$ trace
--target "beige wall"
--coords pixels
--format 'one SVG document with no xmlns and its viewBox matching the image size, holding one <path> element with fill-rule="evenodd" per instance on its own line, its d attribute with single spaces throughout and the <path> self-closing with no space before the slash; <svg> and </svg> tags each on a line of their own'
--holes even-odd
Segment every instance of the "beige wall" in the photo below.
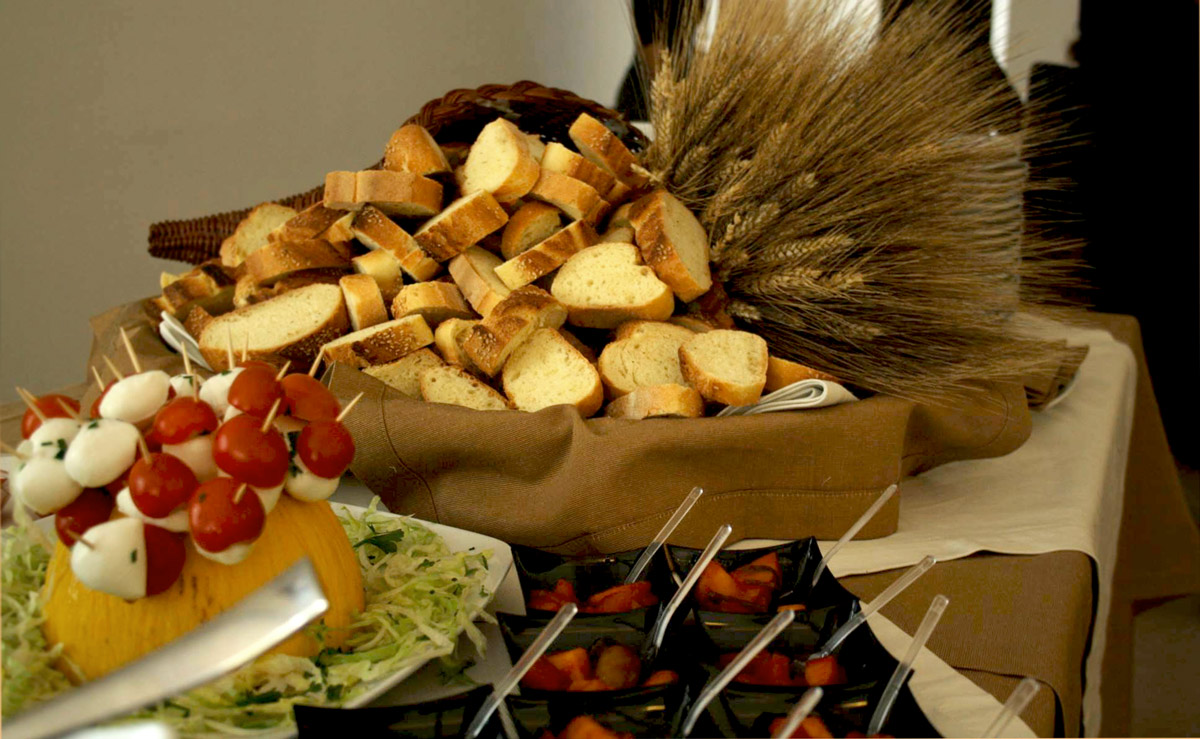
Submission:
<svg viewBox="0 0 1200 739">
<path fill-rule="evenodd" d="M 177 270 L 180 265 L 150 258 L 144 248 L 150 222 L 229 210 L 318 185 L 327 170 L 362 166 L 377 159 L 392 129 L 426 102 L 450 89 L 529 78 L 611 104 L 633 52 L 624 0 L 420 0 L 159 2 L 155 0 L 44 2 L 40 0 L 5 0 L 0 5 L 0 98 L 4 103 L 0 142 L 0 401 L 15 400 L 14 383 L 41 392 L 86 379 L 90 335 L 87 319 L 111 306 L 155 293 L 160 270 Z"/>
</svg>

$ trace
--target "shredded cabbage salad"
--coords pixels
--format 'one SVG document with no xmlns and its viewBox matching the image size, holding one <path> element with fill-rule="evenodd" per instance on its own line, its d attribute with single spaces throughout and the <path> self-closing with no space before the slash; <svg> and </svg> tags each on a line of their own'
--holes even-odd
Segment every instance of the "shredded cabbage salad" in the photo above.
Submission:
<svg viewBox="0 0 1200 739">
<path fill-rule="evenodd" d="M 326 648 L 313 658 L 268 654 L 231 675 L 129 717 L 164 721 L 183 734 L 219 733 L 246 735 L 293 725 L 292 705 L 337 705 L 363 694 L 373 681 L 434 658 L 451 659 L 460 634 L 465 633 L 481 654 L 487 641 L 473 621 L 477 618 L 492 619 L 483 609 L 491 595 L 484 586 L 490 551 L 451 552 L 441 536 L 411 519 L 377 513 L 378 498 L 358 517 L 348 513 L 338 516 L 357 555 L 363 575 L 366 608 L 351 626 L 351 633 L 341 649 Z M 54 667 L 62 646 L 47 645 L 40 627 L 42 616 L 41 590 L 50 556 L 30 526 L 15 526 L 3 532 L 3 647 L 3 716 L 11 716 L 27 705 L 71 688 L 65 676 Z M 310 633 L 323 644 L 323 625 L 310 626 Z"/>
</svg>

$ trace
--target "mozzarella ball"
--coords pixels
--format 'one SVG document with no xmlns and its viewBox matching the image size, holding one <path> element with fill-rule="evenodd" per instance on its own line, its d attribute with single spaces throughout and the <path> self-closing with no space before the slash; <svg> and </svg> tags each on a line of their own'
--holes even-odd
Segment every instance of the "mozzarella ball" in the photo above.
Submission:
<svg viewBox="0 0 1200 739">
<path fill-rule="evenodd" d="M 325 478 L 317 476 L 306 467 L 298 454 L 293 456 L 284 485 L 286 490 L 292 497 L 305 502 L 314 502 L 327 499 L 335 492 L 340 482 L 340 478 Z"/>
<path fill-rule="evenodd" d="M 204 401 L 210 405 L 218 417 L 224 417 L 226 411 L 229 406 L 228 395 L 230 387 L 243 368 L 238 367 L 218 374 L 211 377 L 203 383 L 200 389 L 200 399 Z"/>
<path fill-rule="evenodd" d="M 285 485 L 281 482 L 279 485 L 269 488 L 261 488 L 250 486 L 250 490 L 254 491 L 259 497 L 265 513 L 270 513 L 277 503 L 281 495 Z"/>
<path fill-rule="evenodd" d="M 117 479 L 134 463 L 137 453 L 139 434 L 137 428 L 130 423 L 117 420 L 101 419 L 85 424 L 70 445 L 64 459 L 67 471 L 71 477 L 84 487 L 102 487 Z"/>
<path fill-rule="evenodd" d="M 182 506 L 173 511 L 165 517 L 159 518 L 150 517 L 141 512 L 134 502 L 128 488 L 124 488 L 116 497 L 116 507 L 123 514 L 131 518 L 137 518 L 143 521 L 177 533 L 187 532 L 190 528 L 186 506 Z"/>
<path fill-rule="evenodd" d="M 162 444 L 162 451 L 178 458 L 186 464 L 196 476 L 199 482 L 204 482 L 215 478 L 219 471 L 212 455 L 213 443 L 213 434 L 203 434 L 178 444 Z"/>
<path fill-rule="evenodd" d="M 170 377 L 170 387 L 174 390 L 177 397 L 198 397 L 198 394 L 203 384 L 203 380 L 198 374 L 188 374 L 184 373 Z"/>
<path fill-rule="evenodd" d="M 243 415 L 243 411 L 231 405 L 228 405 L 222 417 L 222 422 L 227 421 L 239 415 Z"/>
<path fill-rule="evenodd" d="M 31 435 L 29 439 L 33 456 L 40 457 L 56 457 L 59 453 L 64 451 L 77 434 L 82 426 L 82 422 L 67 418 L 50 418 L 41 424 Z"/>
<path fill-rule="evenodd" d="M 151 419 L 167 401 L 171 384 L 169 374 L 160 370 L 152 370 L 125 377 L 112 385 L 102 399 L 99 409 L 102 418 L 124 421 L 135 424 Z"/>
<path fill-rule="evenodd" d="M 91 589 L 111 594 L 126 600 L 135 600 L 146 596 L 147 561 L 143 521 L 137 518 L 120 518 L 91 527 L 71 549 L 71 569 L 80 582 Z"/>
<path fill-rule="evenodd" d="M 21 466 L 12 480 L 12 489 L 14 496 L 26 506 L 40 515 L 48 515 L 57 511 L 72 502 L 80 495 L 84 486 L 71 477 L 64 462 L 54 457 L 34 457 Z"/>
<path fill-rule="evenodd" d="M 208 559 L 227 565 L 233 565 L 243 561 L 250 553 L 254 542 L 234 544 L 219 552 L 209 552 L 201 547 L 192 540 L 192 542 L 197 552 Z"/>
</svg>

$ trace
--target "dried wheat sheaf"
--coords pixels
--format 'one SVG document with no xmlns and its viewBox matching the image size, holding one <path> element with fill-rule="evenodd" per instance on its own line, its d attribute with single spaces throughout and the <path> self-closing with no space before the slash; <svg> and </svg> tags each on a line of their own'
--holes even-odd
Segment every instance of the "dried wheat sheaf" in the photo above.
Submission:
<svg viewBox="0 0 1200 739">
<path fill-rule="evenodd" d="M 714 273 L 730 298 L 724 309 L 745 326 L 766 338 L 774 354 L 821 369 L 868 389 L 926 401 L 945 400 L 983 380 L 1013 380 L 1059 361 L 1059 347 L 1024 333 L 1013 313 L 1044 302 L 1070 271 L 1055 255 L 1062 245 L 1028 243 L 1022 236 L 1022 193 L 1027 184 L 1019 134 L 1003 134 L 1005 83 L 985 66 L 946 4 L 913 7 L 881 25 L 847 22 L 841 0 L 778 0 L 724 0 L 714 35 L 704 52 L 678 46 L 663 53 L 649 90 L 655 137 L 644 158 L 651 175 L 695 210 L 710 235 Z"/>
</svg>

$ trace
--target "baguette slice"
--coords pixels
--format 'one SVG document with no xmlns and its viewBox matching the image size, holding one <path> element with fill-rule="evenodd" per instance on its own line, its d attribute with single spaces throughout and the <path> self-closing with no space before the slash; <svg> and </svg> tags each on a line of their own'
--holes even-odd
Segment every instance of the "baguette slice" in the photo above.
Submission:
<svg viewBox="0 0 1200 739">
<path fill-rule="evenodd" d="M 597 242 L 599 237 L 586 221 L 576 221 L 558 231 L 533 247 L 521 253 L 495 268 L 495 274 L 510 288 L 514 289 L 530 283 L 558 268 L 575 254 Z"/>
<path fill-rule="evenodd" d="M 442 268 L 417 243 L 413 237 L 374 206 L 366 206 L 356 216 L 351 227 L 354 236 L 366 247 L 373 250 L 384 250 L 390 253 L 398 260 L 400 268 L 416 281 L 424 281 L 432 278 Z"/>
<path fill-rule="evenodd" d="M 399 172 L 388 170 L 364 170 L 356 173 L 355 199 L 360 208 L 364 203 L 370 203 L 387 214 L 405 217 L 426 217 L 434 215 L 441 209 L 443 192 L 440 184 L 433 180 L 406 172 Z"/>
<path fill-rule="evenodd" d="M 370 276 L 376 283 L 386 304 L 390 304 L 402 285 L 401 263 L 391 252 L 385 249 L 378 249 L 353 258 L 350 262 L 355 272 Z"/>
<path fill-rule="evenodd" d="M 448 365 L 426 369 L 421 373 L 420 386 L 422 397 L 429 402 L 449 404 L 485 411 L 510 409 L 510 404 L 501 394 L 462 369 Z"/>
<path fill-rule="evenodd" d="M 417 124 L 408 124 L 394 132 L 385 148 L 383 167 L 388 170 L 408 172 L 412 174 L 423 176 L 451 171 L 450 165 L 443 151 L 425 128 Z"/>
<path fill-rule="evenodd" d="M 626 201 L 635 191 L 633 188 L 623 182 L 617 181 L 609 191 L 602 194 L 604 198 L 615 206 L 623 204 L 627 204 Z"/>
<path fill-rule="evenodd" d="M 595 328 L 614 328 L 629 319 L 664 320 L 674 311 L 674 298 L 669 287 L 657 278 L 652 270 L 642 264 L 637 248 L 630 244 L 608 243 L 589 247 L 572 256 L 559 270 L 553 281 L 551 292 L 569 310 L 569 322 L 574 325 Z"/>
<path fill-rule="evenodd" d="M 560 211 L 553 206 L 540 202 L 529 202 L 524 204 L 514 213 L 505 227 L 502 236 L 500 250 L 506 260 L 513 258 L 549 237 L 561 227 Z"/>
<path fill-rule="evenodd" d="M 600 236 L 600 242 L 605 243 L 634 243 L 635 233 L 631 227 L 612 227 Z"/>
<path fill-rule="evenodd" d="M 254 208 L 238 225 L 233 234 L 223 241 L 220 248 L 220 261 L 224 266 L 232 268 L 239 266 L 247 256 L 268 243 L 268 235 L 297 215 L 297 210 L 273 203 L 262 203 Z"/>
<path fill-rule="evenodd" d="M 350 241 L 355 238 L 352 228 L 353 222 L 357 215 L 357 212 L 345 212 L 342 217 L 334 221 L 327 229 L 320 233 L 316 237 L 334 244 L 343 244 Z"/>
<path fill-rule="evenodd" d="M 191 270 L 165 286 L 162 291 L 162 306 L 177 318 L 185 317 L 192 307 L 198 306 L 213 314 L 223 313 L 232 309 L 236 281 L 217 260 L 209 260 L 198 265 Z"/>
<path fill-rule="evenodd" d="M 840 382 L 835 376 L 779 357 L 770 356 L 768 360 L 767 373 L 764 390 L 768 392 L 780 389 L 797 382 L 810 379 L 817 379 L 835 382 Z"/>
<path fill-rule="evenodd" d="M 291 359 L 299 365 L 308 366 L 316 356 L 322 345 L 347 331 L 350 325 L 341 289 L 336 285 L 315 284 L 289 291 L 270 300 L 233 311 L 215 318 L 204 327 L 198 339 L 201 353 L 215 372 L 228 369 L 226 350 L 227 344 L 240 348 L 246 347 L 250 359 Z"/>
<path fill-rule="evenodd" d="M 388 314 L 380 290 L 374 279 L 367 275 L 355 274 L 341 277 L 338 284 L 342 289 L 353 331 L 357 331 L 388 321 Z"/>
<path fill-rule="evenodd" d="M 492 195 L 484 190 L 460 198 L 452 203 L 447 208 L 424 224 L 414 235 L 419 245 L 437 261 L 443 262 L 453 258 L 508 222 L 508 215 Z"/>
<path fill-rule="evenodd" d="M 637 244 L 646 262 L 664 282 L 668 284 L 679 298 L 685 302 L 698 298 L 711 288 L 712 282 L 709 264 L 710 255 L 708 235 L 691 211 L 665 190 L 657 190 L 636 202 L 630 212 L 630 219 L 635 229 Z"/>
<path fill-rule="evenodd" d="M 526 133 L 521 133 L 525 137 L 531 156 L 540 163 L 547 145 L 543 139 L 539 135 Z"/>
<path fill-rule="evenodd" d="M 601 194 L 608 193 L 617 182 L 615 177 L 578 154 L 559 143 L 553 142 L 546 145 L 541 161 L 541 166 L 545 169 L 575 178 L 593 187 Z"/>
<path fill-rule="evenodd" d="M 729 405 L 748 405 L 758 401 L 766 382 L 768 358 L 768 349 L 765 340 L 753 333 L 721 329 L 694 335 L 680 346 L 679 355 L 683 377 L 706 399 Z"/>
<path fill-rule="evenodd" d="M 603 403 L 603 390 L 597 370 L 562 336 L 554 329 L 540 329 L 533 332 L 527 341 L 515 349 L 504 366 L 502 376 L 504 392 L 519 410 L 533 412 L 555 405 L 565 404 L 574 406 L 584 418 L 597 412 Z"/>
<path fill-rule="evenodd" d="M 337 210 L 358 210 L 363 204 L 356 199 L 357 183 L 356 173 L 349 171 L 333 171 L 326 174 L 323 198 L 323 204 L 325 208 Z"/>
<path fill-rule="evenodd" d="M 239 308 L 268 300 L 293 289 L 313 284 L 337 284 L 344 273 L 340 268 L 304 270 L 287 275 L 268 287 L 258 285 L 249 275 L 245 275 L 237 281 L 233 299 L 233 307 Z"/>
<path fill-rule="evenodd" d="M 372 365 L 390 363 L 422 347 L 429 345 L 433 340 L 432 331 L 420 314 L 386 322 L 357 331 L 325 343 L 320 349 L 326 363 L 339 362 L 360 368 Z"/>
<path fill-rule="evenodd" d="M 482 316 L 486 317 L 494 307 L 511 293 L 511 289 L 495 274 L 495 268 L 501 265 L 501 260 L 493 254 L 477 246 L 472 246 L 450 261 L 448 268 L 451 276 L 470 305 Z"/>
<path fill-rule="evenodd" d="M 493 376 L 500 370 L 511 353 L 538 328 L 559 328 L 568 316 L 565 307 L 549 294 L 531 284 L 513 291 L 503 300 L 477 325 L 472 328 L 463 343 L 464 350 L 478 368 L 489 376 Z"/>
<path fill-rule="evenodd" d="M 574 333 L 563 327 L 559 327 L 557 332 L 591 364 L 597 363 L 597 356 L 592 347 L 585 343 Z"/>
<path fill-rule="evenodd" d="M 441 281 L 410 284 L 402 287 L 392 303 L 392 314 L 395 319 L 416 315 L 423 316 L 429 326 L 434 327 L 449 318 L 469 319 L 474 317 L 474 313 L 464 300 L 461 292 L 455 284 Z"/>
<path fill-rule="evenodd" d="M 614 209 L 607 224 L 609 229 L 618 228 L 626 228 L 633 229 L 633 225 L 630 219 L 630 214 L 633 207 L 633 203 L 625 203 Z"/>
<path fill-rule="evenodd" d="M 603 200 L 595 188 L 577 179 L 544 168 L 539 178 L 528 194 L 531 198 L 551 204 L 564 212 L 573 220 L 586 220 L 597 213 L 602 207 Z"/>
<path fill-rule="evenodd" d="M 601 168 L 611 173 L 614 177 L 634 190 L 647 186 L 648 179 L 640 170 L 635 157 L 619 138 L 610 131 L 600 121 L 585 113 L 581 113 L 569 129 L 569 135 L 579 152 L 586 158 Z"/>
<path fill-rule="evenodd" d="M 638 420 L 646 418 L 666 417 L 694 418 L 703 416 L 704 404 L 702 396 L 694 388 L 678 384 L 668 384 L 655 386 L 639 387 L 609 403 L 605 410 L 605 415 L 612 418 L 633 419 Z"/>
<path fill-rule="evenodd" d="M 297 272 L 321 269 L 348 269 L 350 265 L 349 257 L 328 242 L 316 239 L 299 242 L 275 242 L 256 251 L 247 257 L 239 269 L 240 276 L 247 276 L 258 285 L 271 285 L 283 278 Z"/>
<path fill-rule="evenodd" d="M 686 384 L 680 365 L 679 347 L 694 335 L 688 329 L 665 322 L 633 321 L 621 325 L 616 334 L 617 340 L 608 344 L 603 350 L 598 361 L 598 368 L 609 397 L 615 398 L 645 387 Z"/>
<path fill-rule="evenodd" d="M 446 362 L 458 366 L 468 368 L 472 366 L 470 359 L 462 348 L 462 344 L 471 328 L 479 323 L 480 321 L 457 318 L 449 318 L 438 325 L 434 335 L 434 341 L 441 356 Z"/>
<path fill-rule="evenodd" d="M 376 378 L 410 398 L 421 400 L 420 377 L 423 371 L 432 367 L 444 366 L 444 361 L 427 348 L 420 348 L 393 362 L 362 368 L 363 372 Z"/>
<path fill-rule="evenodd" d="M 193 306 L 187 314 L 183 322 L 184 327 L 192 337 L 198 340 L 204 329 L 210 322 L 214 320 L 214 316 L 209 313 L 201 306 Z"/>
<path fill-rule="evenodd" d="M 505 203 L 511 202 L 527 194 L 538 179 L 540 168 L 537 160 L 532 156 L 526 136 L 512 123 L 502 118 L 497 118 L 481 130 L 472 147 L 464 165 L 461 189 L 464 196 L 483 191 L 492 194 L 498 202 Z"/>
<path fill-rule="evenodd" d="M 318 202 L 299 212 L 269 233 L 267 237 L 270 242 L 296 242 L 317 239 L 324 239 L 324 235 L 339 219 L 354 215 L 346 211 L 328 208 Z"/>
</svg>

